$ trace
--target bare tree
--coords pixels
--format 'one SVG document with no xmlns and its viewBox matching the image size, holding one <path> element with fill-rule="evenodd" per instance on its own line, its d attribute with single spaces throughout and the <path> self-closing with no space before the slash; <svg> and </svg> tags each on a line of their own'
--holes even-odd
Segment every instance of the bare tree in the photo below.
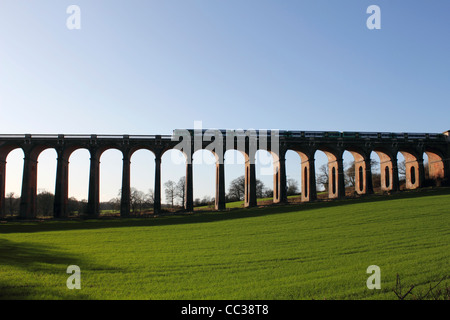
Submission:
<svg viewBox="0 0 450 320">
<path fill-rule="evenodd" d="M 165 183 L 164 185 L 165 189 L 166 201 L 171 204 L 171 207 L 175 206 L 174 205 L 174 201 L 176 197 L 176 183 L 170 180 L 166 182 Z"/>
<path fill-rule="evenodd" d="M 371 169 L 372 173 L 379 173 L 380 167 L 380 165 L 379 161 L 372 159 L 370 159 Z"/>
<path fill-rule="evenodd" d="M 345 185 L 348 186 L 355 187 L 355 162 L 353 161 L 351 161 L 347 166 L 344 173 Z"/>
<path fill-rule="evenodd" d="M 145 203 L 145 196 L 144 192 L 140 191 L 135 188 L 131 188 L 130 197 L 130 205 L 132 209 L 132 212 L 135 213 L 138 211 L 141 212 Z"/>
<path fill-rule="evenodd" d="M 256 194 L 257 198 L 263 198 L 265 194 L 265 189 L 266 189 L 264 184 L 261 180 L 257 179 L 256 180 Z"/>
<path fill-rule="evenodd" d="M 326 164 L 322 164 L 324 165 L 320 166 L 319 171 L 316 177 L 316 183 L 320 185 L 322 185 L 326 192 L 327 190 L 328 192 L 328 184 L 329 180 L 328 171 L 328 165 Z"/>
<path fill-rule="evenodd" d="M 400 178 L 404 178 L 406 175 L 406 164 L 404 160 L 397 163 L 399 164 L 397 165 L 398 169 L 398 173 Z"/>
<path fill-rule="evenodd" d="M 148 193 L 145 196 L 145 202 L 150 206 L 154 204 L 155 198 L 154 192 L 153 189 L 149 189 Z"/>
<path fill-rule="evenodd" d="M 379 161 L 378 161 L 371 159 L 371 165 L 372 179 L 372 183 L 374 188 L 378 188 L 381 187 L 381 180 L 380 165 Z"/>
<path fill-rule="evenodd" d="M 185 197 L 185 193 L 186 177 L 184 176 L 182 177 L 181 177 L 176 185 L 176 191 L 175 195 L 178 199 L 182 206 L 184 203 Z"/>
<path fill-rule="evenodd" d="M 12 216 L 16 213 L 17 207 L 18 201 L 19 203 L 18 199 L 15 198 L 15 193 L 13 192 L 9 192 L 11 193 L 8 193 L 6 197 L 7 197 L 8 201 L 8 211 L 9 211 L 11 216 Z M 5 214 L 6 216 L 6 211 Z"/>
</svg>

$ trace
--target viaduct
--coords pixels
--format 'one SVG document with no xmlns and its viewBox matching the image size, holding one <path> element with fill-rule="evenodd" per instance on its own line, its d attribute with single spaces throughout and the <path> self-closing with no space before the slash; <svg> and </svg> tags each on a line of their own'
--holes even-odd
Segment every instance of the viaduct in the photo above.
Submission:
<svg viewBox="0 0 450 320">
<path fill-rule="evenodd" d="M 323 151 L 328 159 L 329 185 L 329 198 L 345 198 L 343 154 L 347 150 L 353 155 L 355 162 L 355 191 L 361 195 L 373 193 L 372 174 L 370 156 L 371 152 L 376 152 L 380 159 L 381 189 L 387 191 L 399 191 L 399 183 L 397 161 L 397 152 L 404 155 L 406 166 L 406 189 L 422 188 L 425 177 L 423 154 L 428 154 L 429 178 L 441 182 L 450 180 L 450 130 L 441 134 L 435 133 L 328 132 L 306 131 L 255 131 L 241 135 L 244 143 L 239 143 L 239 134 L 228 135 L 229 131 L 217 130 L 206 140 L 206 133 L 211 130 L 180 130 L 190 135 L 189 139 L 174 135 L 41 135 L 0 135 L 0 216 L 5 215 L 5 190 L 6 158 L 12 150 L 19 148 L 24 151 L 24 165 L 19 217 L 25 219 L 36 218 L 37 184 L 37 167 L 39 154 L 46 149 L 53 148 L 57 153 L 57 167 L 54 206 L 54 217 L 63 218 L 68 217 L 68 177 L 70 156 L 76 149 L 87 149 L 90 153 L 90 170 L 87 215 L 95 219 L 99 214 L 99 180 L 100 158 L 103 152 L 109 149 L 119 149 L 123 155 L 121 207 L 121 216 L 128 216 L 130 212 L 130 160 L 133 153 L 141 149 L 148 149 L 155 154 L 155 165 L 154 208 L 155 214 L 161 210 L 161 157 L 167 150 L 179 148 L 180 141 L 184 140 L 185 147 L 182 151 L 186 157 L 185 210 L 193 211 L 193 179 L 192 156 L 195 151 L 202 149 L 211 150 L 216 158 L 216 187 L 215 206 L 217 210 L 225 210 L 225 180 L 223 156 L 227 150 L 238 150 L 245 155 L 245 207 L 252 207 L 257 205 L 256 192 L 255 155 L 257 150 L 266 150 L 272 154 L 274 171 L 274 203 L 287 202 L 286 184 L 285 154 L 289 149 L 297 152 L 301 159 L 302 202 L 314 201 L 317 197 L 316 189 L 314 157 L 317 150 Z M 186 153 L 186 146 L 192 149 Z M 212 140 L 216 145 L 211 149 Z"/>
</svg>

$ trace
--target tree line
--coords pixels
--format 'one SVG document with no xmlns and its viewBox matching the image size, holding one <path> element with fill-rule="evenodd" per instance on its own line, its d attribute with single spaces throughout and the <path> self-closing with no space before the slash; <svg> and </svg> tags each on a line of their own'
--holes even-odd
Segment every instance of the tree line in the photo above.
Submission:
<svg viewBox="0 0 450 320">
<path fill-rule="evenodd" d="M 186 179 L 184 175 L 176 182 L 170 180 L 164 183 L 165 199 L 167 203 L 162 208 L 179 208 L 183 207 L 185 198 L 185 189 Z M 138 214 L 147 211 L 152 211 L 154 202 L 154 191 L 150 188 L 146 193 L 131 187 L 130 194 L 130 206 L 131 214 Z M 37 216 L 53 216 L 54 194 L 45 190 L 39 190 L 37 196 Z M 226 197 L 226 202 L 243 201 L 245 196 L 245 178 L 243 174 L 231 181 Z M 9 192 L 5 198 L 5 210 L 6 214 L 11 216 L 18 215 L 20 206 L 20 198 L 13 192 Z M 79 200 L 72 197 L 68 199 L 68 209 L 69 215 L 79 215 L 87 211 L 87 200 Z M 120 189 L 116 197 L 106 202 L 100 202 L 100 211 L 113 213 L 120 211 L 121 195 Z M 328 164 L 321 165 L 316 175 L 316 182 L 317 186 L 321 186 L 323 190 L 328 191 Z M 355 163 L 353 161 L 345 165 L 344 174 L 344 182 L 346 187 L 355 187 Z M 256 184 L 256 190 L 257 198 L 269 198 L 273 196 L 273 190 L 265 186 L 261 180 L 257 179 Z M 373 185 L 375 189 L 381 185 L 381 178 L 379 164 L 377 161 L 372 160 L 371 164 Z M 288 177 L 287 182 L 287 194 L 288 196 L 301 194 L 297 180 Z M 194 206 L 213 206 L 216 198 L 205 195 L 203 198 L 198 198 L 194 199 Z M 398 168 L 400 183 L 404 182 L 406 173 L 405 166 L 405 161 L 398 162 Z M 428 175 L 428 167 L 426 163 L 424 165 L 426 178 Z"/>
</svg>

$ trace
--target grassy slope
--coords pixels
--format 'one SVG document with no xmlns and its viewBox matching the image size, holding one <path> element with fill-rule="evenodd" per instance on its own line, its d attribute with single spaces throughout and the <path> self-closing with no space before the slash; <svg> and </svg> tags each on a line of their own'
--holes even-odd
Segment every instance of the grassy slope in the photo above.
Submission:
<svg viewBox="0 0 450 320">
<path fill-rule="evenodd" d="M 444 276 L 450 276 L 450 220 L 449 216 L 450 196 L 447 189 L 443 194 L 396 198 L 383 201 L 344 201 L 292 206 L 279 206 L 218 213 L 203 213 L 190 216 L 180 216 L 144 219 L 31 223 L 27 224 L 8 223 L 0 226 L 0 298 L 65 299 L 332 299 L 394 299 L 393 290 L 396 273 L 401 274 L 403 286 L 415 283 L 421 291 Z M 80 265 L 82 278 L 82 290 L 67 290 L 65 269 L 71 264 Z M 374 264 L 381 268 L 382 290 L 368 290 L 366 268 Z"/>
</svg>

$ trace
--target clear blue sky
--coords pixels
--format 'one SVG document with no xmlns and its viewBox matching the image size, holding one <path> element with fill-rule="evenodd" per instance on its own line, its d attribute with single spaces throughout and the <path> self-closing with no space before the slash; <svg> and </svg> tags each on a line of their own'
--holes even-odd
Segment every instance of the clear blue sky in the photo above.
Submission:
<svg viewBox="0 0 450 320">
<path fill-rule="evenodd" d="M 450 72 L 450 1 L 417 1 L 345 0 L 341 1 L 209 0 L 108 1 L 62 0 L 1 0 L 0 5 L 0 97 L 1 133 L 59 133 L 170 134 L 174 128 L 191 128 L 197 120 L 209 128 L 234 128 L 360 131 L 438 132 L 449 130 Z M 115 196 L 120 185 L 121 156 L 111 151 L 102 158 L 102 200 Z M 154 164 L 150 153 L 140 152 L 133 161 L 136 173 L 132 183 L 141 189 L 152 187 Z M 76 173 L 70 189 L 81 199 L 87 191 L 88 155 L 80 151 L 71 160 Z M 53 192 L 55 153 L 48 149 L 40 158 L 39 185 Z M 7 189 L 20 193 L 20 172 L 22 163 L 13 164 L 23 156 L 15 150 L 8 160 Z M 196 171 L 197 196 L 211 194 L 214 178 L 212 165 Z M 66 28 L 67 6 L 77 4 L 81 10 L 81 30 L 70 30 Z M 374 4 L 381 8 L 381 30 L 370 30 L 366 27 L 367 7 Z M 184 166 L 166 165 L 162 180 L 177 180 L 184 172 Z M 266 177 L 265 183 L 271 187 L 271 177 Z M 237 170 L 228 180 L 240 174 Z"/>
</svg>

